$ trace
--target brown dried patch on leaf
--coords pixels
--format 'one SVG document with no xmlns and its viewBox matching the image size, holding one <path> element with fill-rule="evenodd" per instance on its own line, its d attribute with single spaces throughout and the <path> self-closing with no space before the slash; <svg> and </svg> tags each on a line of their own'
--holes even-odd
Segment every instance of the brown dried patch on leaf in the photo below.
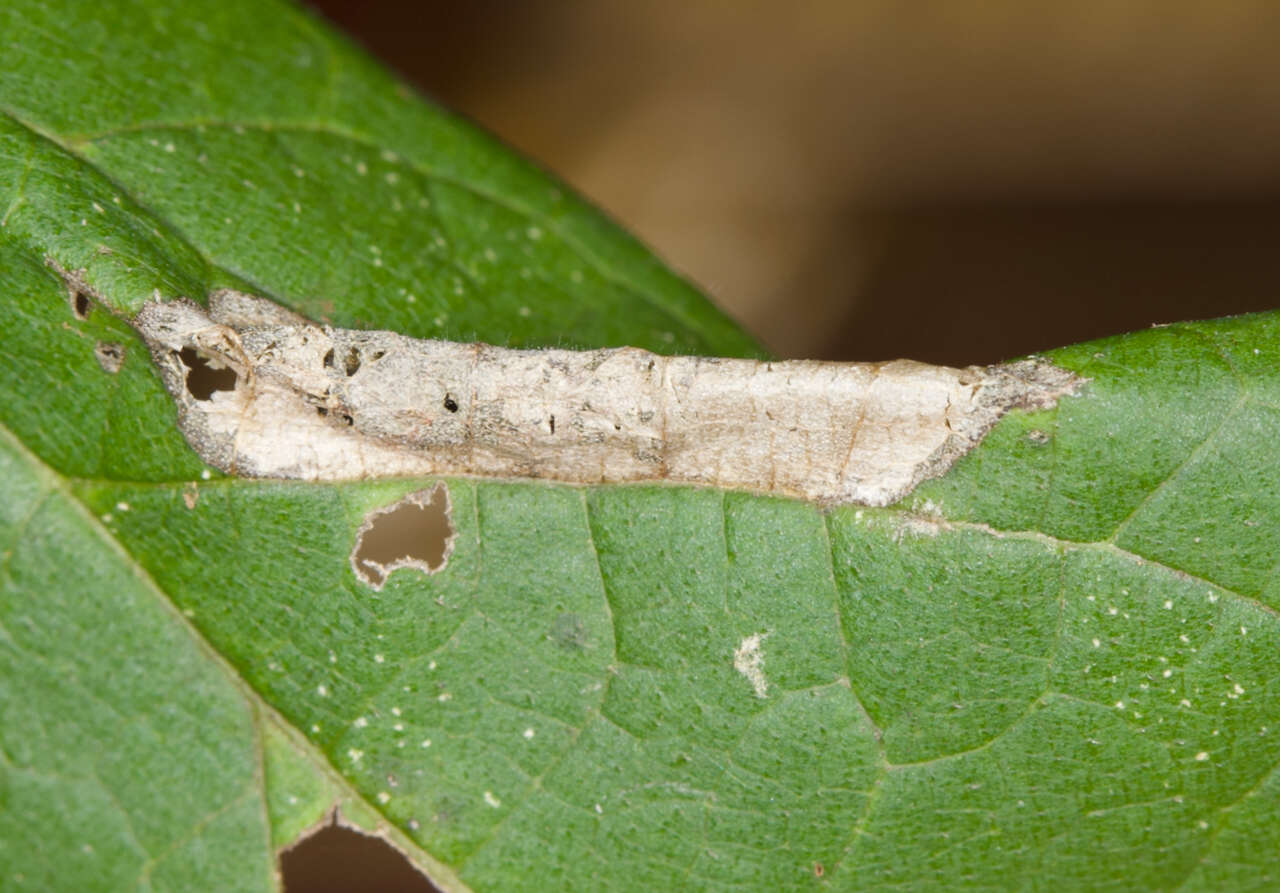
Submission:
<svg viewBox="0 0 1280 893">
<path fill-rule="evenodd" d="M 227 473 L 241 476 L 317 480 L 346 480 L 399 475 L 423 475 L 435 472 L 438 464 L 430 457 L 377 441 L 353 429 L 350 414 L 329 414 L 322 375 L 310 369 L 323 369 L 322 358 L 332 341 L 324 331 L 269 301 L 232 291 L 211 294 L 209 311 L 187 300 L 147 304 L 132 321 L 145 340 L 178 409 L 179 424 L 188 441 L 207 463 Z M 194 392 L 188 387 L 189 361 L 235 373 L 234 385 Z M 284 379 L 277 370 L 282 364 L 291 369 L 300 362 L 303 382 Z M 252 337 L 260 354 L 247 354 L 241 337 Z"/>
<path fill-rule="evenodd" d="M 135 320 L 177 401 L 184 434 L 206 461 L 231 474 L 316 480 L 443 474 L 545 479 L 579 484 L 660 481 L 758 491 L 835 504 L 885 505 L 901 500 L 922 480 L 942 474 L 975 446 L 1007 411 L 1050 408 L 1084 383 L 1076 375 L 1035 359 L 1005 366 L 949 368 L 904 361 L 872 364 L 668 357 L 633 348 L 588 351 L 522 350 L 408 338 L 394 333 L 322 328 L 255 296 L 225 291 L 212 295 L 208 312 L 188 301 L 148 305 Z M 199 398 L 188 385 L 183 357 L 203 356 L 236 374 L 234 386 Z"/>
<path fill-rule="evenodd" d="M 124 362 L 126 351 L 125 347 L 121 343 L 100 340 L 95 344 L 94 353 L 98 363 L 104 372 L 114 375 L 119 372 Z"/>
</svg>

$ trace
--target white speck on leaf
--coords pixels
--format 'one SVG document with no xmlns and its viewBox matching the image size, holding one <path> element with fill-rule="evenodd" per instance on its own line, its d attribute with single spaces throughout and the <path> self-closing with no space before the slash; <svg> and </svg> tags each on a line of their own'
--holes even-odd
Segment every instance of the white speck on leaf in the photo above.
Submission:
<svg viewBox="0 0 1280 893">
<path fill-rule="evenodd" d="M 763 671 L 764 657 L 762 647 L 762 641 L 765 635 L 758 633 L 745 637 L 734 652 L 733 659 L 733 667 L 750 682 L 757 698 L 767 698 L 768 684 Z"/>
</svg>

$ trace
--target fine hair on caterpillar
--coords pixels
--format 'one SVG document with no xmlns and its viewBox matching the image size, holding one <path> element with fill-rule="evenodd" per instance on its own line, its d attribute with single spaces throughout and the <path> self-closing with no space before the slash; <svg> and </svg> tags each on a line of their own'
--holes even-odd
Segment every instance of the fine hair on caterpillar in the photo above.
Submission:
<svg viewBox="0 0 1280 893">
<path fill-rule="evenodd" d="M 630 347 L 595 350 L 523 350 L 319 326 L 263 298 L 224 289 L 211 295 L 208 310 L 187 300 L 148 304 L 135 319 L 176 401 L 184 434 L 205 461 L 229 473 L 257 477 L 334 480 L 417 474 L 467 475 L 554 480 L 580 484 L 662 481 L 774 493 L 829 504 L 885 505 L 901 499 L 922 480 L 939 475 L 977 444 L 1007 410 L 1048 408 L 1082 384 L 1073 374 L 1036 359 L 1000 366 L 949 368 L 902 360 L 872 364 L 665 356 Z M 195 352 L 213 367 L 235 370 L 235 386 L 198 397 L 186 387 L 182 351 Z"/>
</svg>

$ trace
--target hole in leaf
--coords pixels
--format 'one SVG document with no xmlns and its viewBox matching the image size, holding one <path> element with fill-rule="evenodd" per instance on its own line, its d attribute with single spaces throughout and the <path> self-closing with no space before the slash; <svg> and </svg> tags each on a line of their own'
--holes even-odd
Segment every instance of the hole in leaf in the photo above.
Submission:
<svg viewBox="0 0 1280 893">
<path fill-rule="evenodd" d="M 283 851 L 280 856 L 280 869 L 285 893 L 349 893 L 366 890 L 382 893 L 438 893 L 438 888 L 414 867 L 402 853 L 380 838 L 364 834 L 341 825 L 328 825 Z"/>
<path fill-rule="evenodd" d="M 344 366 L 345 372 L 348 377 L 355 375 L 360 367 L 361 363 L 359 351 L 354 347 L 348 349 L 344 362 Z"/>
<path fill-rule="evenodd" d="M 237 382 L 237 375 L 234 370 L 223 366 L 215 360 L 192 347 L 185 347 L 179 353 L 180 360 L 187 369 L 186 384 L 189 393 L 197 400 L 209 400 L 216 391 L 233 391 Z"/>
<path fill-rule="evenodd" d="M 89 296 L 80 291 L 74 291 L 71 295 L 71 305 L 73 314 L 79 319 L 84 320 L 88 317 L 92 307 L 92 302 Z"/>
<path fill-rule="evenodd" d="M 452 549 L 455 531 L 451 518 L 451 506 L 447 486 L 438 482 L 433 488 L 411 493 L 392 505 L 370 512 L 358 533 L 350 560 L 353 569 L 358 578 L 375 589 L 381 589 L 391 572 L 399 568 L 412 567 L 431 574 L 443 568 Z"/>
<path fill-rule="evenodd" d="M 331 347 L 323 356 L 323 366 L 326 368 L 334 368 L 334 360 L 335 358 L 334 351 Z"/>
</svg>

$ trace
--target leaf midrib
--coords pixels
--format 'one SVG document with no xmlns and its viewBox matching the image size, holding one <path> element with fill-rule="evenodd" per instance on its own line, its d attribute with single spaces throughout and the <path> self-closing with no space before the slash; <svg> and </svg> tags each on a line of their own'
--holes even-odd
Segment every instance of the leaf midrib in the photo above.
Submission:
<svg viewBox="0 0 1280 893">
<path fill-rule="evenodd" d="M 1149 566 L 1178 578 L 1209 586 L 1256 608 L 1280 622 L 1280 609 L 1259 598 L 1161 561 L 1121 547 L 1114 542 L 1114 533 L 1106 539 L 1089 541 L 1059 537 L 1036 530 L 999 528 L 985 523 L 952 519 L 944 515 L 926 514 L 901 506 L 876 510 L 908 521 L 937 526 L 941 530 L 965 530 L 980 533 L 995 539 L 1014 539 L 1038 542 L 1048 547 L 1065 550 L 1092 551 L 1113 555 L 1143 566 Z M 157 488 L 172 488 L 193 482 L 187 478 L 159 480 L 145 480 L 84 476 L 63 476 L 37 458 L 41 465 L 69 485 L 124 487 L 134 489 Z M 442 478 L 470 481 L 506 481 L 538 486 L 575 489 L 584 492 L 601 485 L 497 478 L 451 474 Z M 268 486 L 273 484 L 301 482 L 275 479 L 256 479 L 221 476 L 197 482 L 201 488 L 228 486 Z M 634 485 L 640 487 L 687 487 L 692 485 L 656 482 Z M 356 485 L 359 481 L 324 482 L 326 486 Z M 824 529 L 829 540 L 830 534 L 827 523 L 830 513 L 823 510 Z M 16 440 L 16 436 L 1 424 L 1 428 Z M 1157 489 L 1166 482 L 1161 481 L 1152 489 Z M 721 490 L 726 493 L 747 491 Z"/>
</svg>

